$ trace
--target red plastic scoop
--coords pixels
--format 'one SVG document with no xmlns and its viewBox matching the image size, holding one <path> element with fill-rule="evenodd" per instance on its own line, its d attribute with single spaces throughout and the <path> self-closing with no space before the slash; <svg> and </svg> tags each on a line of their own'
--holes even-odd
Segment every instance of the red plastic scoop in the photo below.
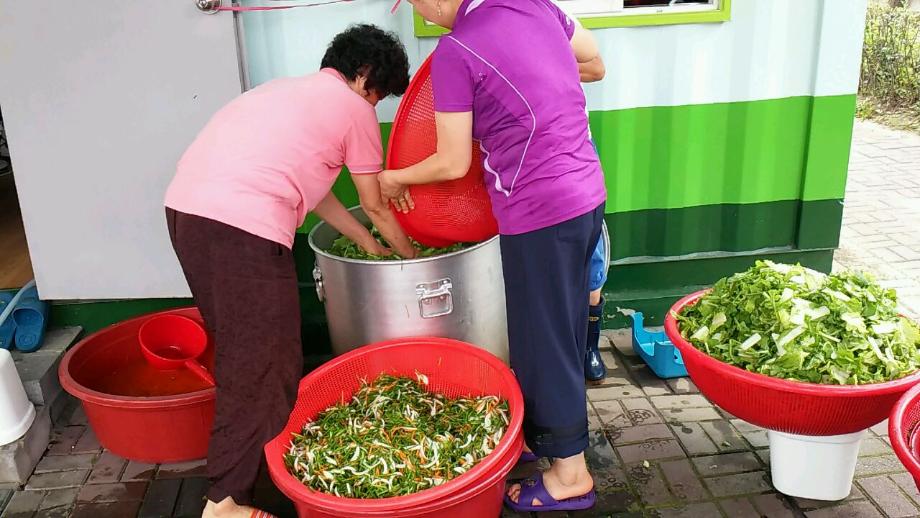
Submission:
<svg viewBox="0 0 920 518">
<path fill-rule="evenodd" d="M 409 190 L 416 207 L 407 214 L 395 213 L 397 219 L 406 233 L 425 246 L 444 247 L 460 242 L 476 243 L 486 240 L 498 234 L 498 225 L 493 215 L 491 202 L 483 177 L 483 164 L 478 142 L 473 142 L 471 167 L 467 175 L 460 179 L 432 184 L 411 186 Z M 429 57 L 421 66 L 413 78 L 400 104 L 392 126 L 387 157 L 387 169 L 401 169 L 418 163 L 435 153 L 437 144 L 434 103 Z"/>
<path fill-rule="evenodd" d="M 207 349 L 207 334 L 200 324 L 191 319 L 179 315 L 167 314 L 153 317 L 143 324 L 138 331 L 138 337 L 144 357 L 150 365 L 157 369 L 164 370 L 177 370 L 185 368 L 191 371 L 212 386 L 216 383 L 213 377 L 204 366 L 196 360 Z"/>
</svg>

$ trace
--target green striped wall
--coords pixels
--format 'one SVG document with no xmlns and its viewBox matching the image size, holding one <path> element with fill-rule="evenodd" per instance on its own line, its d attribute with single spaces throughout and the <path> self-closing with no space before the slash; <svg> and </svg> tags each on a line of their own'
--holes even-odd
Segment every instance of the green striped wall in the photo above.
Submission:
<svg viewBox="0 0 920 518">
<path fill-rule="evenodd" d="M 612 242 L 612 255 L 614 260 L 638 257 L 678 256 L 703 252 L 740 252 L 779 247 L 791 247 L 807 249 L 836 247 L 839 235 L 839 225 L 844 204 L 838 199 L 814 201 L 788 200 L 746 204 L 716 204 L 676 209 L 654 209 L 607 214 L 606 219 Z"/>
<path fill-rule="evenodd" d="M 855 95 L 825 97 L 796 97 L 772 100 L 688 106 L 643 108 L 591 113 L 591 124 L 607 180 L 608 198 L 606 213 L 616 244 L 614 257 L 667 256 L 708 251 L 741 251 L 780 246 L 834 247 L 839 226 L 855 104 Z M 342 175 L 333 189 L 347 206 L 358 202 L 348 175 Z M 802 222 L 818 224 L 818 228 L 806 228 L 805 243 L 798 242 Z M 312 214 L 300 231 L 305 232 L 318 221 Z M 381 124 L 384 139 L 388 138 L 391 124 Z"/>
<path fill-rule="evenodd" d="M 760 257 L 789 262 L 798 261 L 820 270 L 830 270 L 839 235 L 855 103 L 853 94 L 686 106 L 639 108 L 591 113 L 592 130 L 605 171 L 608 191 L 606 217 L 613 244 L 613 261 L 605 291 L 611 325 L 627 325 L 619 309 L 642 310 L 652 324 L 660 321 L 668 307 L 680 296 L 747 267 Z M 313 355 L 329 352 L 321 304 L 316 301 L 312 285 L 313 255 L 306 242 L 306 232 L 319 220 L 311 214 L 297 236 L 294 249 L 300 276 L 305 349 Z M 57 324 L 80 324 L 92 329 L 144 312 L 187 303 L 181 300 L 57 304 L 52 315 Z M 357 205 L 358 198 L 347 174 L 343 174 L 333 188 L 345 205 Z M 384 140 L 388 138 L 391 124 L 381 124 Z"/>
<path fill-rule="evenodd" d="M 681 295 L 749 266 L 760 256 L 788 262 L 800 261 L 818 269 L 829 270 L 839 237 L 849 151 L 856 100 L 854 95 L 817 97 L 804 96 L 756 101 L 591 112 L 592 130 L 604 168 L 608 191 L 606 217 L 613 244 L 611 275 L 605 290 L 611 316 L 616 317 L 618 307 L 645 311 L 653 323 L 663 315 L 663 310 Z M 334 188 L 346 204 L 357 203 L 357 198 L 345 175 Z M 303 253 L 305 280 L 313 258 L 308 251 Z M 381 125 L 386 139 L 391 125 Z M 302 230 L 312 227 L 316 220 L 311 218 Z M 688 267 L 696 275 L 691 279 L 686 275 Z M 615 324 L 625 324 L 621 318 L 614 318 Z"/>
<path fill-rule="evenodd" d="M 827 97 L 797 97 L 759 101 L 671 107 L 655 107 L 591 113 L 591 123 L 606 175 L 608 191 L 608 212 L 613 213 L 650 209 L 668 209 L 729 203 L 738 204 L 800 199 L 817 200 L 842 198 L 855 103 L 855 95 Z"/>
</svg>

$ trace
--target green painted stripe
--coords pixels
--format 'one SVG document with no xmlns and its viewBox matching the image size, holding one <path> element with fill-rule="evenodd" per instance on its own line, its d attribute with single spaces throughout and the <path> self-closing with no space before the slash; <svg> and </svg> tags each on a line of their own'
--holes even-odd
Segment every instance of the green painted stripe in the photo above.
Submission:
<svg viewBox="0 0 920 518">
<path fill-rule="evenodd" d="M 66 301 L 54 302 L 51 307 L 50 323 L 54 326 L 81 326 L 85 334 L 93 333 L 110 325 L 138 316 L 154 312 L 193 305 L 193 300 L 184 298 L 172 298 L 170 299 L 147 299 L 88 301 Z M 317 299 L 312 282 L 300 284 L 300 295 L 302 326 L 302 337 L 305 355 L 318 356 L 328 355 L 331 351 L 323 306 Z M 312 280 L 312 276 L 308 275 L 300 278 Z"/>
<path fill-rule="evenodd" d="M 796 245 L 798 249 L 837 248 L 839 244 L 844 205 L 843 200 L 822 200 L 802 202 L 799 218 Z"/>
<path fill-rule="evenodd" d="M 796 97 L 758 101 L 667 107 L 651 107 L 591 113 L 591 125 L 605 171 L 608 191 L 607 213 L 726 204 L 747 204 L 786 200 L 839 199 L 843 197 L 855 95 L 829 97 Z"/>
<path fill-rule="evenodd" d="M 639 211 L 723 205 L 738 205 L 793 200 L 815 201 L 841 199 L 844 193 L 855 104 L 855 95 L 823 97 L 797 97 L 759 101 L 668 107 L 652 107 L 591 113 L 592 130 L 604 168 L 608 192 L 607 213 L 627 213 Z M 349 175 L 342 174 L 332 189 L 347 206 L 357 204 L 358 199 Z M 300 232 L 307 232 L 319 219 L 310 214 Z M 388 140 L 392 124 L 385 123 L 380 126 L 384 141 Z"/>
<path fill-rule="evenodd" d="M 808 202 L 792 200 L 764 203 L 711 205 L 695 207 L 636 211 L 607 214 L 606 219 L 612 242 L 612 255 L 614 259 L 649 256 L 674 256 L 713 251 L 738 252 L 780 247 L 811 248 L 833 248 L 837 246 L 843 205 L 841 200 L 827 200 Z"/>
<path fill-rule="evenodd" d="M 830 271 L 833 257 L 831 249 L 810 251 L 783 251 L 744 255 L 737 254 L 678 261 L 657 261 L 612 265 L 608 282 L 604 289 L 608 316 L 607 327 L 625 327 L 631 324 L 617 309 L 631 309 L 641 311 L 645 314 L 650 325 L 658 325 L 673 302 L 684 295 L 710 285 L 720 278 L 748 268 L 757 258 L 768 258 L 784 262 L 798 262 L 822 271 Z M 190 299 L 139 299 L 134 300 L 59 302 L 52 304 L 51 324 L 55 326 L 82 326 L 85 333 L 92 333 L 107 326 L 132 317 L 156 311 L 191 305 Z M 312 259 L 304 252 L 298 259 L 299 276 L 302 280 L 300 290 L 302 322 L 302 338 L 306 355 L 319 361 L 329 356 L 330 348 L 323 307 L 318 301 L 308 273 L 312 268 Z M 303 243 L 300 239 L 295 248 L 302 249 Z"/>
<path fill-rule="evenodd" d="M 842 199 L 803 201 L 795 200 L 747 204 L 728 204 L 668 209 L 658 209 L 611 213 L 606 216 L 608 228 L 613 239 L 613 259 L 649 256 L 664 257 L 716 251 L 737 252 L 782 247 L 805 249 L 834 248 L 838 245 L 843 206 Z M 357 195 L 347 175 L 341 175 L 334 189 L 346 206 L 358 204 Z M 304 264 L 313 261 L 306 242 L 306 233 L 320 220 L 311 214 L 297 236 L 305 244 L 295 246 L 295 253 L 304 256 Z M 309 279 L 306 270 L 302 278 Z"/>
<path fill-rule="evenodd" d="M 845 191 L 856 106 L 856 95 L 850 96 L 816 97 L 811 112 L 810 131 L 806 163 L 806 170 L 803 181 L 803 200 L 816 200 L 834 198 L 842 198 Z"/>
<path fill-rule="evenodd" d="M 51 304 L 50 323 L 54 326 L 82 326 L 85 333 L 92 333 L 115 323 L 148 313 L 192 305 L 191 299 L 133 299 L 127 300 L 56 302 Z"/>
</svg>

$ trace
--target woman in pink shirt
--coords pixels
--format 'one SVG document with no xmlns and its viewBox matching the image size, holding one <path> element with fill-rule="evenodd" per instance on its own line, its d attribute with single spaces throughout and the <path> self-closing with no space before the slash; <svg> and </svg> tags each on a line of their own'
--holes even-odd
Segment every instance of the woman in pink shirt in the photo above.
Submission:
<svg viewBox="0 0 920 518">
<path fill-rule="evenodd" d="M 382 170 L 382 142 L 375 107 L 381 98 L 405 93 L 409 78 L 406 51 L 396 36 L 369 25 L 357 25 L 336 36 L 328 48 L 319 72 L 301 77 L 276 79 L 248 91 L 217 112 L 182 157 L 165 199 L 169 234 L 198 308 L 215 343 L 216 412 L 208 454 L 207 469 L 210 487 L 203 517 L 250 517 L 269 516 L 252 508 L 252 490 L 261 466 L 263 446 L 283 428 L 293 407 L 303 366 L 298 286 L 292 250 L 295 232 L 311 211 L 372 254 L 389 254 L 336 198 L 331 189 L 344 164 L 348 168 L 365 212 L 397 254 L 408 259 L 417 254 L 382 197 L 376 173 Z"/>
</svg>

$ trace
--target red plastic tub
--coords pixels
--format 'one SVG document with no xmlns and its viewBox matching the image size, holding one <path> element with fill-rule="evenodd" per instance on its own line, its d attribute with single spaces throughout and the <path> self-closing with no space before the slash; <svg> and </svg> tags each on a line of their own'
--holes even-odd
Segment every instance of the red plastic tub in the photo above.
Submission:
<svg viewBox="0 0 920 518">
<path fill-rule="evenodd" d="M 920 384 L 916 384 L 905 393 L 894 407 L 889 418 L 889 436 L 893 450 L 913 478 L 920 491 L 920 432 L 920 396 Z"/>
<path fill-rule="evenodd" d="M 65 355 L 58 370 L 63 388 L 81 401 L 90 425 L 102 446 L 123 458 L 150 463 L 162 463 L 194 460 L 206 457 L 214 409 L 215 390 L 189 371 L 159 371 L 148 365 L 144 359 L 137 338 L 139 328 L 145 321 L 158 314 L 174 314 L 188 317 L 201 323 L 201 317 L 196 308 L 184 308 L 139 317 L 110 326 L 83 339 Z M 213 348 L 210 343 L 201 361 L 209 367 L 213 362 Z"/>
<path fill-rule="evenodd" d="M 293 501 L 301 518 L 411 517 L 416 518 L 455 518 L 499 516 L 501 510 L 505 479 L 518 460 L 522 447 L 523 398 L 516 380 L 508 367 L 497 358 L 483 350 L 462 342 L 441 338 L 414 338 L 389 341 L 356 349 L 322 366 L 302 380 L 295 408 L 286 428 L 265 447 L 269 473 L 279 489 Z M 494 451 L 468 472 L 440 486 L 411 495 L 382 499 L 357 499 L 341 498 L 311 490 L 290 474 L 284 465 L 283 456 L 291 442 L 291 433 L 302 430 L 303 425 L 328 407 L 350 398 L 359 387 L 361 379 L 373 379 L 383 373 L 414 377 L 417 371 L 429 377 L 430 390 L 450 396 L 467 396 L 495 395 L 509 401 L 510 424 L 507 432 Z"/>
<path fill-rule="evenodd" d="M 885 419 L 901 395 L 920 380 L 920 372 L 890 382 L 853 386 L 825 385 L 785 380 L 751 372 L 719 361 L 697 349 L 680 335 L 675 315 L 698 301 L 708 291 L 704 290 L 687 296 L 676 303 L 666 317 L 665 328 L 668 338 L 680 351 L 690 376 L 701 392 L 714 403 L 736 417 L 766 429 L 800 435 L 827 436 L 854 433 L 874 426 Z"/>
</svg>

